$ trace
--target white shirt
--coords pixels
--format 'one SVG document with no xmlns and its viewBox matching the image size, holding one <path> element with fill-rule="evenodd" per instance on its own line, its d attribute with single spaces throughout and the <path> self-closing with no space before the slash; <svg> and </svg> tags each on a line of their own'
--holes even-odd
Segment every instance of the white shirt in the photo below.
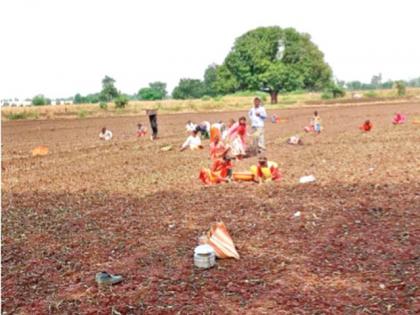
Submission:
<svg viewBox="0 0 420 315">
<path fill-rule="evenodd" d="M 198 148 L 201 144 L 201 141 L 200 136 L 196 135 L 197 136 L 190 135 L 187 139 L 182 146 L 182 149 L 189 147 L 190 149 L 194 149 Z"/>
<path fill-rule="evenodd" d="M 252 107 L 248 114 L 251 121 L 251 126 L 255 128 L 259 128 L 264 127 L 264 120 L 265 120 L 267 116 L 265 108 L 261 105 L 258 108 L 254 107 Z M 259 113 L 259 116 L 257 116 L 257 113 Z"/>
<path fill-rule="evenodd" d="M 227 139 L 229 132 L 228 134 L 228 129 L 226 129 L 222 132 L 222 136 L 221 136 L 223 141 L 225 141 Z"/>
<path fill-rule="evenodd" d="M 102 131 L 99 135 L 99 138 L 107 141 L 112 139 L 113 135 L 111 131 L 110 130 L 106 130 L 105 133 L 102 133 Z"/>
<path fill-rule="evenodd" d="M 191 123 L 186 124 L 186 126 L 185 127 L 188 132 L 191 132 L 195 130 L 197 126 L 197 125 L 191 122 Z"/>
</svg>

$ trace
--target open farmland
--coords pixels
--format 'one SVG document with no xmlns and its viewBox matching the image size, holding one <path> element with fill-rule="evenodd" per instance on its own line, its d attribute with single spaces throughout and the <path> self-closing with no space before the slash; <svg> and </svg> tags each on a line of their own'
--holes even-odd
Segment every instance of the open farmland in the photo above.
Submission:
<svg viewBox="0 0 420 315">
<path fill-rule="evenodd" d="M 420 124 L 412 124 L 412 118 L 420 115 L 420 102 L 408 103 L 359 106 L 337 106 L 289 109 L 268 111 L 288 120 L 279 124 L 268 123 L 266 129 L 267 155 L 269 159 L 278 162 L 284 178 L 281 182 L 264 185 L 245 183 L 205 187 L 197 179 L 200 168 L 209 164 L 208 150 L 181 153 L 176 150 L 186 136 L 184 126 L 188 118 L 195 121 L 237 118 L 246 112 L 202 113 L 158 116 L 160 138 L 157 142 L 135 137 L 136 122 L 146 123 L 145 116 L 88 118 L 81 120 L 66 119 L 2 122 L 2 177 L 2 307 L 5 314 L 183 314 L 418 314 L 420 310 L 419 292 L 420 170 Z M 216 220 L 224 220 L 241 256 L 240 260 L 219 260 L 214 268 L 203 271 L 194 268 L 192 258 L 198 236 Z M 315 108 L 319 111 L 325 128 L 321 136 L 305 135 L 303 146 L 290 146 L 285 143 L 287 137 L 302 130 Z M 125 281 L 112 287 L 99 290 L 94 280 L 95 273 L 103 270 L 123 275 Z M 408 123 L 398 126 L 391 125 L 392 114 L 398 110 L 408 115 Z M 100 142 L 97 135 L 104 125 L 113 131 L 114 139 L 108 142 Z M 48 145 L 50 153 L 43 157 L 31 157 L 31 149 L 38 145 Z M 374 125 L 372 133 L 361 134 L 357 127 L 366 119 L 371 119 Z M 299 177 L 311 174 L 317 178 L 316 184 L 298 185 Z M 235 170 L 245 170 L 256 161 L 256 157 L 236 163 Z M 174 150 L 162 153 L 161 146 L 173 144 Z M 300 217 L 292 218 L 296 211 L 302 212 Z"/>
</svg>

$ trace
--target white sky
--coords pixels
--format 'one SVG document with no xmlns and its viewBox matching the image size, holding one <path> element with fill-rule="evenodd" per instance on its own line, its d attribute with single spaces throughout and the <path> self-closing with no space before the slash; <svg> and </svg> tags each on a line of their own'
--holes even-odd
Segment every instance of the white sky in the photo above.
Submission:
<svg viewBox="0 0 420 315">
<path fill-rule="evenodd" d="M 49 97 L 67 97 L 79 93 L 86 94 L 100 91 L 101 79 L 107 74 L 115 79 L 117 88 L 126 93 L 134 93 L 151 82 L 159 80 L 167 83 L 169 93 L 176 86 L 180 78 L 202 78 L 205 68 L 212 63 L 222 63 L 237 37 L 249 30 L 262 26 L 294 27 L 300 32 L 311 33 L 312 39 L 325 54 L 325 59 L 331 66 L 337 78 L 348 81 L 357 80 L 369 82 L 373 74 L 382 73 L 383 80 L 409 79 L 420 76 L 420 1 L 416 0 L 287 0 L 230 1 L 226 0 L 165 0 L 142 1 L 130 0 L 0 0 L 0 98 L 20 97 L 25 98 L 41 93 Z"/>
</svg>

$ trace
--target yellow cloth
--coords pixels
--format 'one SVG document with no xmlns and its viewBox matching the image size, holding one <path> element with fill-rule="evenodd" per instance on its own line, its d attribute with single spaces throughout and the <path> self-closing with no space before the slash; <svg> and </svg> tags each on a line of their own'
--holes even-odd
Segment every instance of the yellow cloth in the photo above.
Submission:
<svg viewBox="0 0 420 315">
<path fill-rule="evenodd" d="M 262 177 L 264 180 L 268 180 L 271 179 L 271 171 L 269 167 L 262 167 L 261 169 Z M 255 178 L 258 178 L 258 167 L 254 165 L 250 168 L 251 173 L 253 174 Z"/>
</svg>

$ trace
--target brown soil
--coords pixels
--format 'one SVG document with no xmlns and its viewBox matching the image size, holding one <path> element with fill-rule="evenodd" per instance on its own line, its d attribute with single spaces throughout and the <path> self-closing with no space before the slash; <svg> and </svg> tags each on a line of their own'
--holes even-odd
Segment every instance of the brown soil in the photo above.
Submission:
<svg viewBox="0 0 420 315">
<path fill-rule="evenodd" d="M 350 106 L 318 108 L 325 128 L 320 136 L 305 135 L 303 147 L 286 145 L 287 137 L 302 131 L 315 108 L 274 111 L 287 122 L 279 124 L 266 123 L 267 158 L 279 163 L 284 178 L 281 182 L 262 185 L 244 183 L 205 187 L 197 180 L 200 167 L 209 165 L 208 151 L 179 153 L 177 149 L 185 137 L 184 125 L 189 118 L 194 121 L 239 118 L 241 112 L 198 114 L 162 115 L 158 117 L 160 139 L 155 142 L 134 137 L 137 120 L 147 124 L 144 117 L 95 118 L 80 120 L 21 121 L 3 123 L 2 172 L 2 306 L 4 314 L 161 314 L 414 314 L 420 311 L 419 295 L 420 167 L 420 126 L 409 119 L 420 114 L 420 103 L 384 105 Z M 224 220 L 241 255 L 241 260 L 218 260 L 215 268 L 203 271 L 194 268 L 192 258 L 198 236 L 217 220 Z M 125 276 L 123 282 L 111 288 L 98 289 L 94 281 L 95 273 L 104 270 Z M 409 122 L 398 127 L 390 124 L 395 110 L 408 114 Z M 104 125 L 112 130 L 115 136 L 111 142 L 101 142 L 97 136 Z M 49 146 L 49 155 L 41 157 L 31 157 L 31 149 L 38 145 Z M 368 118 L 374 123 L 373 131 L 364 135 L 357 129 Z M 298 184 L 299 177 L 311 174 L 317 178 L 316 184 Z M 236 170 L 246 170 L 257 158 L 236 162 Z M 173 144 L 176 150 L 161 152 L 160 147 Z M 299 218 L 292 218 L 296 211 L 303 213 Z"/>
</svg>

